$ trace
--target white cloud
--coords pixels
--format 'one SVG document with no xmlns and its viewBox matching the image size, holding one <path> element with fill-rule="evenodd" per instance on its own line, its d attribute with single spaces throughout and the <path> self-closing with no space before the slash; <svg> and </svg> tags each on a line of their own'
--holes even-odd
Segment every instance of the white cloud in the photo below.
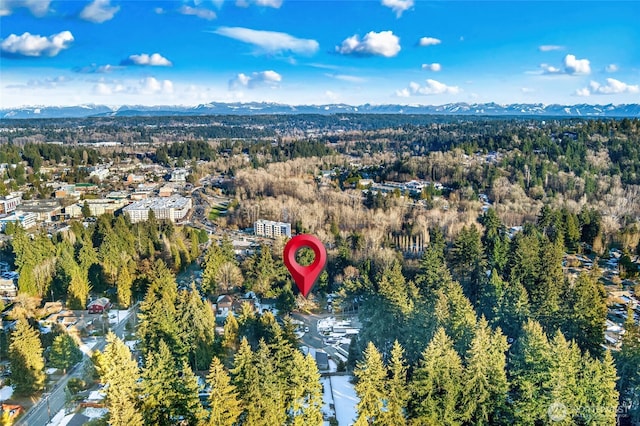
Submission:
<svg viewBox="0 0 640 426">
<path fill-rule="evenodd" d="M 421 39 L 420 37 L 418 44 L 421 46 L 426 46 L 437 45 L 441 43 L 441 40 L 437 38 L 429 37 L 422 37 Z"/>
<path fill-rule="evenodd" d="M 382 0 L 381 3 L 382 5 L 390 8 L 396 13 L 396 17 L 399 18 L 402 16 L 403 12 L 411 8 L 414 4 L 414 0 Z"/>
<path fill-rule="evenodd" d="M 121 62 L 122 65 L 128 65 L 151 66 L 172 66 L 172 62 L 158 53 L 148 54 L 144 53 L 139 55 L 131 55 L 126 59 Z"/>
<path fill-rule="evenodd" d="M 161 15 L 166 13 L 165 10 L 161 7 L 156 7 L 155 9 L 154 7 L 154 12 L 157 14 Z"/>
<path fill-rule="evenodd" d="M 79 73 L 86 73 L 91 74 L 95 73 L 98 74 L 102 74 L 109 73 L 116 70 L 121 69 L 121 67 L 108 64 L 102 65 L 98 65 L 94 63 L 87 66 L 74 68 L 73 71 Z"/>
<path fill-rule="evenodd" d="M 336 46 L 336 52 L 346 55 L 367 56 L 377 56 L 392 57 L 396 56 L 401 49 L 399 42 L 399 38 L 390 31 L 382 31 L 377 33 L 372 31 L 365 35 L 361 41 L 357 34 L 344 40 L 340 46 Z"/>
<path fill-rule="evenodd" d="M 93 93 L 102 96 L 107 96 L 116 94 L 139 95 L 169 95 L 173 93 L 174 89 L 173 82 L 169 80 L 159 80 L 153 77 L 147 77 L 143 79 L 133 82 L 124 83 L 117 81 L 112 81 L 101 79 L 93 86 Z"/>
<path fill-rule="evenodd" d="M 342 81 L 348 82 L 351 83 L 362 83 L 366 81 L 366 79 L 361 77 L 351 75 L 341 74 L 331 74 L 327 73 L 326 76 L 329 77 Z"/>
<path fill-rule="evenodd" d="M 601 84 L 595 81 L 591 81 L 589 86 L 576 91 L 576 94 L 580 96 L 589 96 L 590 94 L 601 95 L 621 94 L 628 93 L 633 94 L 640 93 L 640 85 L 630 85 L 621 81 L 611 78 L 606 78 L 606 84 Z"/>
<path fill-rule="evenodd" d="M 128 91 L 123 85 L 118 83 L 114 84 L 108 84 L 104 82 L 100 82 L 95 84 L 93 88 L 93 93 L 97 95 L 103 96 L 107 96 L 111 95 L 115 93 L 122 93 Z"/>
<path fill-rule="evenodd" d="M 255 46 L 268 53 L 276 53 L 289 51 L 294 53 L 303 54 L 313 54 L 318 50 L 319 46 L 317 40 L 296 38 L 286 33 L 269 31 L 263 31 L 240 27 L 221 27 L 214 32 L 220 35 L 238 40 Z"/>
<path fill-rule="evenodd" d="M 436 72 L 438 72 L 442 70 L 441 64 L 437 63 L 433 63 L 431 64 L 422 64 L 422 70 L 426 70 Z"/>
<path fill-rule="evenodd" d="M 405 88 L 404 89 L 398 90 L 396 92 L 396 96 L 401 97 L 410 97 L 411 95 L 409 89 Z"/>
<path fill-rule="evenodd" d="M 22 8 L 27 8 L 34 16 L 38 17 L 42 17 L 48 13 L 51 0 L 0 0 L 0 16 L 7 16 L 12 14 L 15 9 Z"/>
<path fill-rule="evenodd" d="M 33 35 L 27 32 L 19 36 L 12 34 L 1 42 L 0 46 L 0 50 L 6 53 L 18 55 L 35 57 L 46 56 L 56 56 L 62 50 L 69 48 L 74 39 L 73 34 L 69 31 L 64 31 L 45 37 L 38 35 Z"/>
<path fill-rule="evenodd" d="M 266 85 L 270 87 L 277 87 L 282 80 L 282 76 L 278 73 L 272 70 L 266 70 L 268 71 L 257 72 L 253 72 L 250 76 L 243 73 L 241 73 L 229 81 L 229 90 L 235 90 L 243 88 L 247 88 L 252 89 L 262 85 Z"/>
<path fill-rule="evenodd" d="M 283 2 L 282 0 L 236 0 L 236 6 L 241 7 L 249 7 L 252 3 L 258 6 L 275 8 L 277 9 L 281 7 Z"/>
<path fill-rule="evenodd" d="M 539 65 L 542 70 L 542 74 L 556 74 L 579 75 L 586 75 L 591 73 L 590 62 L 588 59 L 577 59 L 575 55 L 569 54 L 565 56 L 563 63 L 564 68 L 559 68 L 555 66 L 545 63 Z"/>
<path fill-rule="evenodd" d="M 184 15 L 188 15 L 195 16 L 202 19 L 209 20 L 214 20 L 217 16 L 215 12 L 206 8 L 192 7 L 184 5 L 177 11 Z"/>
<path fill-rule="evenodd" d="M 542 52 L 554 51 L 563 50 L 564 48 L 564 46 L 556 45 L 542 45 L 538 47 L 538 50 Z"/>
<path fill-rule="evenodd" d="M 577 74 L 590 74 L 591 71 L 590 66 L 590 61 L 587 59 L 576 59 L 576 55 L 569 54 L 565 56 L 564 61 L 565 72 L 572 75 Z"/>
<path fill-rule="evenodd" d="M 89 4 L 81 11 L 80 16 L 81 19 L 95 23 L 102 23 L 111 20 L 120 9 L 119 6 L 110 6 L 110 0 L 95 0 Z"/>
<path fill-rule="evenodd" d="M 610 64 L 605 67 L 605 71 L 609 73 L 613 73 L 618 71 L 619 69 L 619 67 L 615 64 Z"/>
<path fill-rule="evenodd" d="M 27 81 L 26 83 L 12 84 L 5 86 L 7 88 L 13 89 L 36 88 L 53 89 L 65 84 L 69 82 L 70 80 L 63 76 L 59 76 L 55 77 L 49 77 L 41 79 L 32 79 Z"/>
<path fill-rule="evenodd" d="M 325 96 L 329 101 L 334 102 L 339 100 L 340 99 L 340 95 L 332 91 L 328 90 L 326 91 L 325 92 Z"/>
<path fill-rule="evenodd" d="M 457 86 L 450 86 L 432 79 L 427 79 L 425 85 L 423 86 L 415 82 L 410 82 L 409 87 L 396 92 L 396 95 L 402 97 L 407 97 L 413 95 L 429 95 L 452 94 L 457 94 L 461 92 L 461 89 Z"/>
<path fill-rule="evenodd" d="M 521 90 L 521 92 L 527 94 L 536 92 L 535 91 L 535 90 L 531 88 L 526 87 L 522 87 Z"/>
<path fill-rule="evenodd" d="M 153 77 L 147 77 L 140 82 L 140 86 L 138 92 L 142 94 L 169 94 L 173 93 L 173 83 L 169 80 L 164 80 L 160 81 Z"/>
<path fill-rule="evenodd" d="M 543 71 L 544 74 L 557 74 L 562 73 L 562 70 L 548 64 L 541 64 L 540 67 Z"/>
<path fill-rule="evenodd" d="M 578 96 L 584 97 L 589 96 L 591 94 L 589 89 L 585 87 L 586 88 L 578 89 L 575 94 Z"/>
</svg>

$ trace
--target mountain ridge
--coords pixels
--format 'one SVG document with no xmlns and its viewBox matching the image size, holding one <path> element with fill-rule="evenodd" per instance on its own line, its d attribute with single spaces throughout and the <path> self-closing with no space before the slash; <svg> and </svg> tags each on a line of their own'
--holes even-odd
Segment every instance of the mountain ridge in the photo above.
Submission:
<svg viewBox="0 0 640 426">
<path fill-rule="evenodd" d="M 640 117 L 640 104 L 601 105 L 585 104 L 570 105 L 533 103 L 500 104 L 496 103 L 452 103 L 441 105 L 410 105 L 388 104 L 375 105 L 369 104 L 358 105 L 336 104 L 308 105 L 293 105 L 263 102 L 233 103 L 211 102 L 195 106 L 165 105 L 150 106 L 136 105 L 123 105 L 116 108 L 103 105 L 51 106 L 38 106 L 0 109 L 0 119 L 68 118 L 107 117 L 129 116 L 208 115 L 304 114 L 408 114 L 459 115 L 492 116 L 549 117 Z"/>
</svg>

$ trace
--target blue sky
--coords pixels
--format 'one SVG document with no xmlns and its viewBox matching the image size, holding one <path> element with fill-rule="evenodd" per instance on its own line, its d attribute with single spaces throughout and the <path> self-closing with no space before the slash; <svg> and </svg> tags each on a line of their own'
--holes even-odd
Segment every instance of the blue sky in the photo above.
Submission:
<svg viewBox="0 0 640 426">
<path fill-rule="evenodd" d="M 602 104 L 640 103 L 640 2 L 477 1 L 367 0 L 238 0 L 140 1 L 96 0 L 63 1 L 49 0 L 0 0 L 0 106 L 101 104 L 112 105 L 195 105 L 210 102 L 260 101 L 298 104 L 348 103 L 353 104 L 439 104 L 459 102 Z"/>
</svg>

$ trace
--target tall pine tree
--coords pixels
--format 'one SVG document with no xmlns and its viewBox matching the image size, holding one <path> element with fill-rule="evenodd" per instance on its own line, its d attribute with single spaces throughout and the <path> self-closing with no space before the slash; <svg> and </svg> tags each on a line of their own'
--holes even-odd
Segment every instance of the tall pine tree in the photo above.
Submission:
<svg viewBox="0 0 640 426">
<path fill-rule="evenodd" d="M 11 336 L 11 342 L 9 348 L 9 359 L 11 367 L 11 372 L 12 384 L 16 393 L 22 395 L 30 395 L 43 389 L 45 381 L 43 350 L 37 331 L 30 326 L 26 320 L 21 319 L 17 321 L 16 327 Z"/>
<path fill-rule="evenodd" d="M 354 372 L 357 381 L 354 387 L 358 395 L 359 399 L 357 406 L 357 419 L 354 426 L 362 426 L 374 424 L 380 424 L 383 416 L 386 396 L 385 391 L 386 373 L 386 369 L 383 363 L 381 355 L 373 343 L 369 342 L 363 355 L 363 360 L 359 362 Z"/>
<path fill-rule="evenodd" d="M 106 385 L 106 405 L 109 410 L 109 424 L 115 426 L 141 425 L 143 420 L 139 408 L 139 397 L 137 380 L 140 376 L 137 364 L 132 358 L 129 348 L 114 334 L 110 332 L 106 338 L 107 345 L 100 359 L 98 369 L 102 383 Z"/>
<path fill-rule="evenodd" d="M 236 390 L 236 387 L 232 384 L 229 376 L 224 367 L 218 358 L 213 357 L 206 383 L 210 386 L 208 426 L 233 426 L 237 421 L 242 411 L 242 403 Z"/>
</svg>

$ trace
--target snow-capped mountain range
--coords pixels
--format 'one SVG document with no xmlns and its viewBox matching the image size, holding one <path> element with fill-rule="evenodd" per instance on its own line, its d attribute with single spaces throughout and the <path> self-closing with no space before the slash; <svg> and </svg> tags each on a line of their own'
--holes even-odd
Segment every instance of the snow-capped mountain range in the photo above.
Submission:
<svg viewBox="0 0 640 426">
<path fill-rule="evenodd" d="M 115 108 L 103 105 L 51 106 L 0 109 L 0 119 L 54 118 L 128 116 L 208 115 L 302 114 L 329 114 L 352 113 L 375 114 L 419 114 L 452 115 L 543 117 L 640 117 L 640 104 L 605 105 L 580 104 L 576 105 L 512 104 L 504 105 L 493 103 L 472 104 L 462 103 L 454 103 L 437 106 L 425 105 L 375 105 L 367 104 L 356 106 L 341 104 L 311 105 L 292 105 L 254 102 L 246 103 L 221 103 L 214 102 L 195 106 L 156 106 L 126 105 Z"/>
</svg>

